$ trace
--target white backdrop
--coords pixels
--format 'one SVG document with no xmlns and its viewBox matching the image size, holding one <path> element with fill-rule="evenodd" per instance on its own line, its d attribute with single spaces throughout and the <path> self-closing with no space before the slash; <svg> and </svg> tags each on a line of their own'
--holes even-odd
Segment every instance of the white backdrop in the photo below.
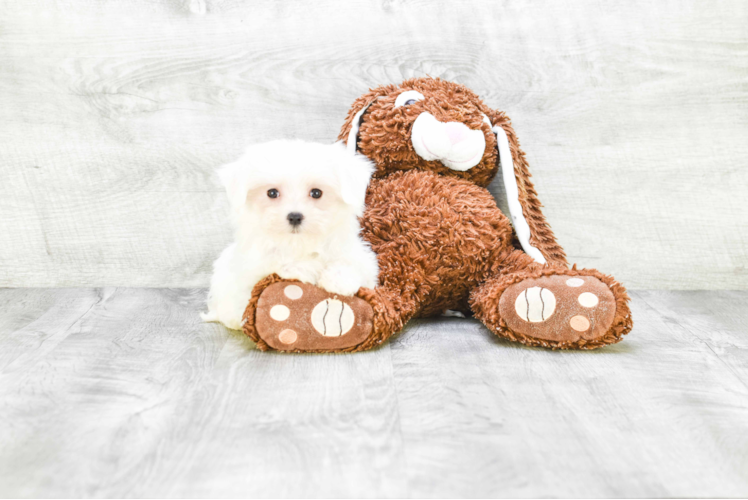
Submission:
<svg viewBox="0 0 748 500">
<path fill-rule="evenodd" d="M 66 0 L 1 0 L 0 13 L 0 286 L 206 286 L 212 261 L 230 238 L 223 193 L 212 176 L 215 167 L 235 157 L 246 143 L 287 136 L 332 142 L 352 101 L 370 87 L 424 74 L 468 84 L 490 105 L 509 113 L 528 157 L 548 219 L 572 261 L 611 273 L 631 288 L 748 289 L 748 3 L 741 1 L 604 2 L 412 1 Z"/>
</svg>

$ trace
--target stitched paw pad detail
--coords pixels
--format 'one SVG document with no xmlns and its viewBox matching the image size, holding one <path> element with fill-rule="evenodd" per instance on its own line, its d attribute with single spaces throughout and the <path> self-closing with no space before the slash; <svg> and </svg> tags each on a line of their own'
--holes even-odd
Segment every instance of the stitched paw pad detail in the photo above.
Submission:
<svg viewBox="0 0 748 500">
<path fill-rule="evenodd" d="M 274 283 L 263 291 L 257 303 L 256 318 L 256 328 L 259 335 L 269 346 L 277 350 L 312 351 L 331 351 L 343 349 L 357 345 L 364 341 L 371 333 L 373 312 L 370 305 L 361 298 L 334 295 L 316 286 L 297 282 L 282 281 Z"/>
<path fill-rule="evenodd" d="M 547 320 L 554 313 L 556 305 L 555 295 L 550 290 L 546 288 L 536 286 L 526 289 L 518 295 L 515 304 L 515 310 L 518 316 L 525 321 L 534 322 L 541 322 Z"/>
<path fill-rule="evenodd" d="M 583 276 L 556 275 L 524 280 L 509 287 L 503 293 L 499 303 L 500 313 L 508 328 L 512 331 L 531 338 L 556 342 L 576 342 L 582 339 L 589 341 L 597 339 L 605 335 L 612 324 L 615 314 L 615 297 L 609 288 L 595 277 Z"/>
<path fill-rule="evenodd" d="M 315 330 L 323 336 L 336 337 L 347 334 L 351 329 L 355 321 L 355 315 L 352 310 L 351 307 L 337 299 L 332 298 L 328 298 L 316 305 L 312 311 L 311 316 L 311 323 Z"/>
</svg>

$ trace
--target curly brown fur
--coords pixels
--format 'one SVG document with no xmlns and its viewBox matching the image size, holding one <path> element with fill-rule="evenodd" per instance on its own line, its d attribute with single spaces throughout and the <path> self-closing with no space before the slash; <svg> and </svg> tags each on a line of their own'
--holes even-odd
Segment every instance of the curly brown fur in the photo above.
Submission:
<svg viewBox="0 0 748 500">
<path fill-rule="evenodd" d="M 367 198 L 367 208 L 362 221 L 364 237 L 378 256 L 380 268 L 380 287 L 397 293 L 403 306 L 416 316 L 440 315 L 446 309 L 467 310 L 467 301 L 470 290 L 503 267 L 501 256 L 510 246 L 512 230 L 510 223 L 497 207 L 493 198 L 488 191 L 466 180 L 442 176 L 434 172 L 412 171 L 396 172 L 384 178 L 372 180 Z"/>
</svg>

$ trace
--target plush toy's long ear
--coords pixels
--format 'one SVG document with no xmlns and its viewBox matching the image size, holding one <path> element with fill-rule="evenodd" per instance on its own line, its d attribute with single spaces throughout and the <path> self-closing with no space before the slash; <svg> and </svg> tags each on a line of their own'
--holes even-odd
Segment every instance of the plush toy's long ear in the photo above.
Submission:
<svg viewBox="0 0 748 500">
<path fill-rule="evenodd" d="M 396 87 L 389 85 L 372 89 L 368 92 L 355 100 L 348 112 L 348 114 L 339 134 L 338 140 L 343 141 L 351 152 L 356 151 L 359 128 L 363 119 L 363 116 L 366 111 L 380 96 L 384 96 Z"/>
<path fill-rule="evenodd" d="M 564 250 L 558 243 L 541 210 L 542 206 L 530 178 L 530 174 L 527 163 L 509 119 L 504 113 L 486 109 L 485 113 L 496 136 L 502 174 L 512 221 L 516 235 L 524 251 L 539 263 L 559 264 L 568 266 Z"/>
<path fill-rule="evenodd" d="M 368 103 L 360 110 L 356 113 L 353 117 L 348 135 L 346 141 L 347 148 L 349 153 L 355 154 L 357 150 L 357 146 L 360 124 L 361 124 L 363 115 L 365 112 L 374 101 L 373 100 Z"/>
</svg>

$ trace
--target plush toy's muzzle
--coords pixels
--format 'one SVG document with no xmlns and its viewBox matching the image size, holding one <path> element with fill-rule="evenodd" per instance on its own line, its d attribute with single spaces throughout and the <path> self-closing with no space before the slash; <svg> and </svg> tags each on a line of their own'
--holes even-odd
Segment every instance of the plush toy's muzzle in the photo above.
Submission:
<svg viewBox="0 0 748 500">
<path fill-rule="evenodd" d="M 425 160 L 430 161 L 438 160 L 444 165 L 453 170 L 460 171 L 467 171 L 480 163 L 485 153 L 486 143 L 484 134 L 482 130 L 473 130 L 461 122 L 452 121 L 445 123 L 438 120 L 429 112 L 422 112 L 413 124 L 411 135 L 411 143 L 416 153 Z"/>
</svg>

